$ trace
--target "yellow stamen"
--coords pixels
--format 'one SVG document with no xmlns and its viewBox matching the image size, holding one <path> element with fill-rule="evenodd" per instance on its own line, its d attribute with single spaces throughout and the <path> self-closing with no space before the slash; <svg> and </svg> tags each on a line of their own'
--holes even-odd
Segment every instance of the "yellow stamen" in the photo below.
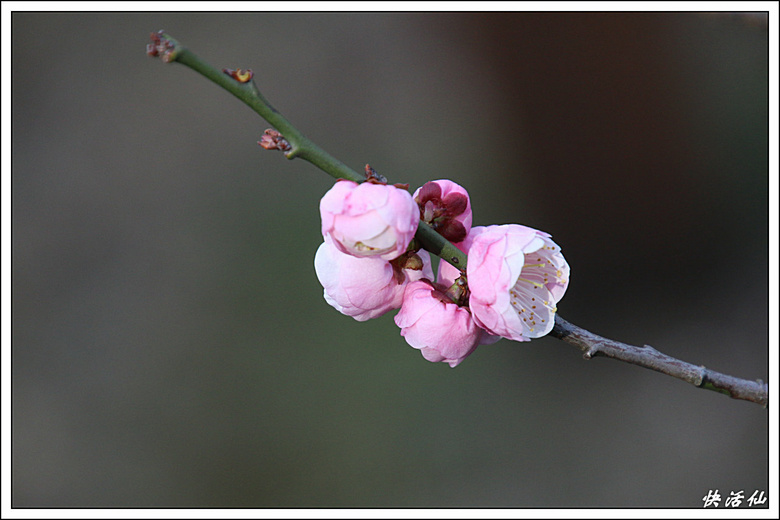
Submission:
<svg viewBox="0 0 780 520">
<path fill-rule="evenodd" d="M 519 277 L 518 280 L 519 281 L 523 281 L 531 284 L 537 287 L 543 287 L 543 284 L 536 282 L 523 278 Z"/>
</svg>

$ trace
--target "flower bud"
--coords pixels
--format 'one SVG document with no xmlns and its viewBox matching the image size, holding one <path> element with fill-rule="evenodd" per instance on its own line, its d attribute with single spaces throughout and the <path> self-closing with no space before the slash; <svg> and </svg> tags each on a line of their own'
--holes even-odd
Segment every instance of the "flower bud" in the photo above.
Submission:
<svg viewBox="0 0 780 520">
<path fill-rule="evenodd" d="M 472 223 L 472 214 L 469 197 L 465 189 L 450 180 L 443 179 L 428 182 L 416 191 L 413 196 L 420 209 L 420 219 L 427 223 L 435 230 L 450 242 L 457 243 L 463 241 L 470 231 Z"/>
<path fill-rule="evenodd" d="M 401 306 L 405 286 L 411 281 L 433 276 L 429 254 L 423 250 L 416 255 L 421 262 L 418 269 L 401 267 L 380 258 L 358 258 L 341 252 L 329 238 L 316 251 L 314 263 L 316 274 L 324 290 L 324 299 L 338 311 L 359 321 L 363 321 L 380 316 L 388 311 Z"/>
<path fill-rule="evenodd" d="M 419 220 L 419 211 L 409 192 L 392 186 L 367 182 L 360 184 L 346 180 L 340 180 L 323 197 L 320 203 L 323 237 L 330 237 L 337 248 L 344 253 L 357 257 L 376 257 L 386 260 L 392 260 L 405 252 L 416 231 Z"/>
<path fill-rule="evenodd" d="M 447 362 L 451 367 L 455 367 L 474 351 L 486 333 L 475 323 L 468 309 L 452 302 L 443 291 L 427 280 L 420 280 L 408 284 L 404 292 L 402 308 L 394 319 L 396 323 L 401 329 L 401 334 L 412 347 L 420 350 L 424 358 L 432 362 Z"/>
</svg>

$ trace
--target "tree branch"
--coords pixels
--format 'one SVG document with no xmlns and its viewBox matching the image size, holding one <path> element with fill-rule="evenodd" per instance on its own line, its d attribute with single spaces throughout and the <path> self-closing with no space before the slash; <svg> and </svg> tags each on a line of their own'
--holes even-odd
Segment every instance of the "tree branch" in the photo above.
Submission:
<svg viewBox="0 0 780 520">
<path fill-rule="evenodd" d="M 252 78 L 252 72 L 247 70 L 232 71 L 228 69 L 220 71 L 202 60 L 164 32 L 151 34 L 152 43 L 147 45 L 147 52 L 150 56 L 161 57 L 165 63 L 176 62 L 187 66 L 223 88 L 238 98 L 277 129 L 282 135 L 274 134 L 273 139 L 285 141 L 284 146 L 272 147 L 283 150 L 286 158 L 301 157 L 335 178 L 363 182 L 366 178 L 333 157 L 303 135 L 267 101 L 257 88 Z M 699 387 L 760 404 L 766 407 L 768 403 L 768 386 L 761 381 L 748 381 L 716 372 L 681 361 L 661 353 L 649 346 L 637 347 L 601 337 L 568 322 L 556 314 L 556 323 L 550 335 L 582 349 L 586 360 L 596 356 L 605 356 L 661 372 Z M 465 272 L 467 263 L 467 256 L 424 222 L 420 221 L 415 237 L 425 249 Z"/>
<path fill-rule="evenodd" d="M 241 71 L 245 75 L 231 74 L 229 69 L 220 70 L 205 62 L 164 31 L 151 34 L 152 43 L 147 45 L 147 54 L 154 57 L 159 57 L 166 63 L 177 62 L 190 68 L 226 90 L 243 102 L 279 131 L 284 140 L 290 144 L 290 149 L 283 154 L 289 159 L 299 157 L 313 164 L 336 179 L 347 179 L 358 183 L 366 180 L 365 176 L 360 174 L 329 154 L 306 137 L 269 103 L 257 88 L 251 71 Z M 427 223 L 420 221 L 415 237 L 426 250 L 442 258 L 457 268 L 465 272 L 467 261 L 466 255 L 430 227 Z"/>
<path fill-rule="evenodd" d="M 768 403 L 768 386 L 760 380 L 754 381 L 740 379 L 682 361 L 662 353 L 648 345 L 639 347 L 604 338 L 568 322 L 560 316 L 556 315 L 554 328 L 549 335 L 575 346 L 583 352 L 583 357 L 587 359 L 597 356 L 608 357 L 660 372 L 689 383 L 697 387 L 715 391 L 732 397 L 757 403 L 767 407 Z"/>
<path fill-rule="evenodd" d="M 310 162 L 327 173 L 338 179 L 346 179 L 358 182 L 365 181 L 365 176 L 358 173 L 326 152 L 306 137 L 269 103 L 256 87 L 251 71 L 244 71 L 244 78 L 231 75 L 229 69 L 219 70 L 205 62 L 169 35 L 161 31 L 152 35 L 153 43 L 147 47 L 147 53 L 152 56 L 160 56 L 166 63 L 177 62 L 190 68 L 225 89 L 243 102 L 279 131 L 292 146 L 290 150 L 285 152 L 285 156 L 289 159 L 300 157 Z"/>
</svg>

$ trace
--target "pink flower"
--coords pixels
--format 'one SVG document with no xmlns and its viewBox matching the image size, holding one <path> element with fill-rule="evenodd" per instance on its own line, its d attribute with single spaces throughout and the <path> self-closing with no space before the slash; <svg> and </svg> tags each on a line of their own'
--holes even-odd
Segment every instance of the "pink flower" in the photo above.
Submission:
<svg viewBox="0 0 780 520">
<path fill-rule="evenodd" d="M 526 341 L 546 335 L 553 327 L 557 305 L 568 287 L 570 269 L 559 248 L 550 238 L 549 234 L 521 225 L 511 224 L 473 229 L 468 250 L 467 276 L 470 293 L 469 305 L 477 323 L 491 333 L 517 341 Z"/>
<path fill-rule="evenodd" d="M 340 312 L 359 321 L 363 321 L 380 316 L 390 310 L 399 308 L 402 302 L 404 289 L 408 282 L 426 277 L 433 278 L 429 253 L 421 249 L 417 254 L 422 261 L 422 268 L 417 270 L 399 267 L 399 262 L 390 262 L 377 257 L 359 258 L 343 253 L 334 245 L 330 239 L 326 239 L 316 252 L 314 263 L 317 276 L 324 289 L 324 299 Z"/>
<path fill-rule="evenodd" d="M 472 212 L 467 191 L 459 185 L 449 180 L 443 179 L 442 180 L 430 181 L 416 190 L 413 196 L 420 209 L 420 219 L 427 223 L 440 234 L 453 243 L 459 243 L 466 237 L 472 227 Z"/>
<path fill-rule="evenodd" d="M 331 237 L 336 247 L 344 253 L 357 257 L 378 257 L 384 260 L 392 260 L 405 252 L 416 231 L 419 220 L 419 209 L 409 193 L 394 186 L 369 182 L 358 184 L 352 181 L 340 180 L 321 198 L 320 209 L 322 221 L 322 233 L 324 237 Z"/>
<path fill-rule="evenodd" d="M 394 318 L 396 323 L 401 329 L 401 334 L 412 347 L 420 350 L 424 358 L 433 362 L 447 362 L 451 367 L 455 367 L 474 351 L 485 333 L 474 321 L 468 309 L 453 303 L 443 291 L 427 280 L 419 280 L 407 285 L 404 293 L 403 304 L 400 311 Z"/>
</svg>

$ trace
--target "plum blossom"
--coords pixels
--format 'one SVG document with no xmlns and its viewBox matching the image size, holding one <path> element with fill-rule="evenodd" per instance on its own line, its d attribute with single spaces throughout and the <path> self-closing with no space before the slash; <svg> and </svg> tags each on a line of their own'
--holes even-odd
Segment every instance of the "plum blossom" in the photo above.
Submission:
<svg viewBox="0 0 780 520">
<path fill-rule="evenodd" d="M 451 264 L 442 260 L 438 264 L 437 285 L 444 287 L 450 287 L 459 282 L 468 287 L 465 277 L 461 277 L 463 273 Z M 467 253 L 474 238 L 486 229 L 483 225 L 471 229 L 467 237 L 461 242 L 454 245 L 463 251 Z M 480 344 L 484 345 L 491 344 L 498 342 L 502 336 L 492 334 L 483 328 L 483 333 L 480 339 Z M 462 302 L 466 307 L 469 300 L 468 295 L 469 293 L 467 289 L 466 295 L 462 298 Z"/>
<path fill-rule="evenodd" d="M 341 179 L 322 199 L 320 205 L 324 242 L 315 254 L 315 269 L 327 302 L 342 313 L 362 322 L 380 316 L 391 310 L 401 308 L 394 319 L 407 343 L 420 351 L 426 360 L 457 366 L 481 344 L 493 343 L 503 337 L 517 341 L 526 341 L 543 336 L 552 330 L 558 302 L 568 288 L 569 266 L 549 234 L 518 224 L 472 227 L 472 213 L 467 190 L 446 179 L 428 182 L 411 196 L 402 185 L 390 186 L 367 165 L 367 181 L 361 184 Z M 433 282 L 430 255 L 415 242 L 409 247 L 421 219 L 468 255 L 466 273 L 444 261 L 440 262 L 437 282 Z"/>
<path fill-rule="evenodd" d="M 420 211 L 408 191 L 389 185 L 371 182 L 365 182 L 361 184 L 346 180 L 340 180 L 321 198 L 320 207 L 323 237 L 330 237 L 337 248 L 344 253 L 357 257 L 377 257 L 383 260 L 392 260 L 405 252 L 417 229 Z"/>
<path fill-rule="evenodd" d="M 467 191 L 459 185 L 447 179 L 430 181 L 416 190 L 413 196 L 420 209 L 420 219 L 427 223 L 448 240 L 456 244 L 464 240 L 471 228 L 473 216 Z"/>
<path fill-rule="evenodd" d="M 475 320 L 479 325 L 491 333 L 517 341 L 524 341 L 544 336 L 552 330 L 557 305 L 568 287 L 570 269 L 559 248 L 551 239 L 549 234 L 522 225 L 510 224 L 473 228 L 469 239 L 467 273 L 470 296 L 469 304 Z"/>
<path fill-rule="evenodd" d="M 395 322 L 401 329 L 401 334 L 412 347 L 420 350 L 424 358 L 432 362 L 446 362 L 452 367 L 457 366 L 476 349 L 485 333 L 474 321 L 468 309 L 457 305 L 444 292 L 446 288 L 438 287 L 427 279 L 410 282 L 405 289 L 401 310 L 394 318 Z"/>
<path fill-rule="evenodd" d="M 407 262 L 403 266 L 399 261 L 390 262 L 377 257 L 358 258 L 342 252 L 327 238 L 317 251 L 314 262 L 316 274 L 324 290 L 324 299 L 338 311 L 359 321 L 363 321 L 380 316 L 391 310 L 401 307 L 405 286 L 411 281 L 415 281 L 424 277 L 432 278 L 433 274 L 428 251 L 418 251 L 417 256 L 419 261 L 415 266 L 420 268 L 403 268 L 416 262 Z"/>
</svg>

